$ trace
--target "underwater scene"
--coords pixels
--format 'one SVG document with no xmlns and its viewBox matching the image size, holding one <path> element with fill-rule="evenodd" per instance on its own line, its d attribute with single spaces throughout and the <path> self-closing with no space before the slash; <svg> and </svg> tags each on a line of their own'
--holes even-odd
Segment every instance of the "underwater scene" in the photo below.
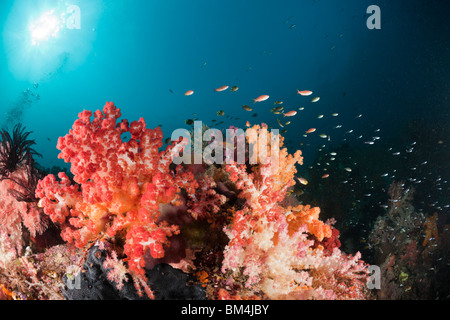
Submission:
<svg viewBox="0 0 450 320">
<path fill-rule="evenodd" d="M 444 0 L 247 0 L 214 1 L 198 0 L 0 0 L 0 300 L 253 300 L 246 308 L 233 309 L 237 313 L 268 314 L 267 304 L 255 304 L 254 300 L 446 300 L 450 299 L 450 151 L 450 25 L 448 18 L 450 3 Z M 183 314 L 213 316 L 214 309 L 200 309 L 190 304 L 176 312 Z"/>
</svg>

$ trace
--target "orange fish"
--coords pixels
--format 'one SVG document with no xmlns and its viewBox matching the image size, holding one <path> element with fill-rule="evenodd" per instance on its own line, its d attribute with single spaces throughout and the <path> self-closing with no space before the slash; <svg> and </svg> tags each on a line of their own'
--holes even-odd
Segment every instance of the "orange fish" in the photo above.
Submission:
<svg viewBox="0 0 450 320">
<path fill-rule="evenodd" d="M 268 98 L 269 100 L 269 96 L 267 95 L 263 95 L 257 98 L 258 99 L 253 99 L 254 101 L 254 103 L 266 101 Z"/>
<path fill-rule="evenodd" d="M 195 92 L 193 90 L 191 90 L 187 91 L 184 95 L 186 96 L 190 96 Z"/>
<path fill-rule="evenodd" d="M 250 127 L 251 125 L 249 121 L 246 122 L 246 127 Z"/>
<path fill-rule="evenodd" d="M 215 92 L 221 92 L 226 90 L 230 87 L 228 86 L 224 86 L 214 89 Z"/>
<path fill-rule="evenodd" d="M 328 178 L 330 175 L 328 174 L 326 174 L 322 176 L 322 179 Z"/>
<path fill-rule="evenodd" d="M 291 111 L 289 112 L 284 114 L 284 117 L 292 117 L 296 115 L 297 115 L 297 111 Z"/>
<path fill-rule="evenodd" d="M 313 92 L 308 90 L 300 91 L 297 89 L 298 94 L 302 95 L 303 96 L 308 96 L 312 95 Z"/>
<path fill-rule="evenodd" d="M 316 128 L 312 128 L 307 131 L 306 130 L 306 134 L 312 133 L 316 131 Z"/>
</svg>

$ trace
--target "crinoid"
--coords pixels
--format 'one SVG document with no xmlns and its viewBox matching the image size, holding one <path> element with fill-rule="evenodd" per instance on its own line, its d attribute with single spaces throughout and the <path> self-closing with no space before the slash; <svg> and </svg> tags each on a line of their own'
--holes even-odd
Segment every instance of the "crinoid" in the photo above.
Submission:
<svg viewBox="0 0 450 320">
<path fill-rule="evenodd" d="M 0 130 L 1 139 L 0 144 L 0 179 L 4 178 L 15 171 L 19 166 L 25 162 L 31 157 L 35 155 L 38 156 L 42 156 L 31 147 L 36 144 L 34 140 L 27 139 L 32 132 L 25 132 L 25 127 L 24 129 L 20 123 L 14 126 L 12 136 L 10 134 L 6 129 Z"/>
</svg>

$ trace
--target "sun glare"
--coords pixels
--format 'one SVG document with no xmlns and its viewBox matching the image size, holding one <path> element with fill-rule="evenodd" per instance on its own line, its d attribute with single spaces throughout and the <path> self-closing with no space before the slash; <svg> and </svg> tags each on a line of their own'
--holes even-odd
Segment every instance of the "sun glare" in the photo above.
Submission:
<svg viewBox="0 0 450 320">
<path fill-rule="evenodd" d="M 38 20 L 31 23 L 29 28 L 31 36 L 31 41 L 32 45 L 37 45 L 44 41 L 48 41 L 51 37 L 55 38 L 59 32 L 62 27 L 63 22 L 55 13 L 53 9 L 42 14 Z"/>
</svg>

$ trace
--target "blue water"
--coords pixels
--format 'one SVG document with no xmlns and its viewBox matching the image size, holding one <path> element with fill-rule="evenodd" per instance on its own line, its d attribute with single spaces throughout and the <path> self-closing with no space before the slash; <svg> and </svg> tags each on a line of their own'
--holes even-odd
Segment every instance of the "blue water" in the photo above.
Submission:
<svg viewBox="0 0 450 320">
<path fill-rule="evenodd" d="M 446 1 L 327 0 L 307 1 L 204 1 L 72 0 L 68 1 L 2 0 L 0 4 L 0 25 L 2 32 L 0 46 L 0 110 L 3 128 L 9 128 L 21 121 L 37 142 L 36 150 L 44 156 L 38 163 L 47 167 L 64 165 L 57 157 L 57 138 L 66 134 L 81 110 L 102 108 L 106 101 L 113 101 L 122 111 L 123 117 L 132 121 L 144 116 L 149 127 L 162 126 L 166 138 L 177 128 L 190 128 L 184 123 L 186 119 L 196 118 L 213 127 L 213 119 L 225 122 L 217 127 L 224 129 L 231 125 L 244 128 L 247 119 L 253 124 L 263 122 L 279 129 L 276 119 L 286 120 L 269 112 L 276 100 L 284 101 L 285 111 L 303 108 L 286 129 L 286 141 L 291 153 L 299 148 L 303 150 L 306 164 L 312 166 L 323 145 L 329 148 L 346 143 L 353 147 L 370 148 L 367 142 L 378 136 L 376 147 L 391 153 L 398 151 L 404 156 L 407 148 L 416 143 L 423 149 L 416 162 L 430 161 L 438 170 L 430 170 L 424 173 L 436 179 L 448 177 L 450 66 L 449 25 L 447 18 Z M 32 46 L 29 25 L 47 11 L 64 12 L 70 4 L 80 7 L 81 29 L 62 28 L 55 37 Z M 366 25 L 368 5 L 377 4 L 381 10 L 381 30 L 369 30 Z M 296 89 L 312 91 L 322 99 L 315 104 L 297 94 Z M 424 126 L 419 131 L 422 142 L 416 142 L 414 135 L 404 135 L 408 126 Z M 393 157 L 385 171 L 394 172 L 401 169 L 402 162 Z M 239 86 L 238 92 L 217 92 L 213 89 L 224 85 Z M 253 106 L 253 99 L 264 94 L 271 95 L 268 101 Z M 317 128 L 317 134 L 306 138 L 302 134 L 311 127 Z M 255 110 L 250 113 L 241 109 L 245 103 Z M 195 90 L 194 96 L 184 97 L 186 90 Z M 217 110 L 225 110 L 225 116 L 217 117 Z M 317 136 L 322 133 L 329 135 L 329 141 Z M 442 192 L 448 192 L 448 185 L 440 186 Z M 445 201 L 438 206 L 442 209 L 447 205 Z"/>
</svg>

